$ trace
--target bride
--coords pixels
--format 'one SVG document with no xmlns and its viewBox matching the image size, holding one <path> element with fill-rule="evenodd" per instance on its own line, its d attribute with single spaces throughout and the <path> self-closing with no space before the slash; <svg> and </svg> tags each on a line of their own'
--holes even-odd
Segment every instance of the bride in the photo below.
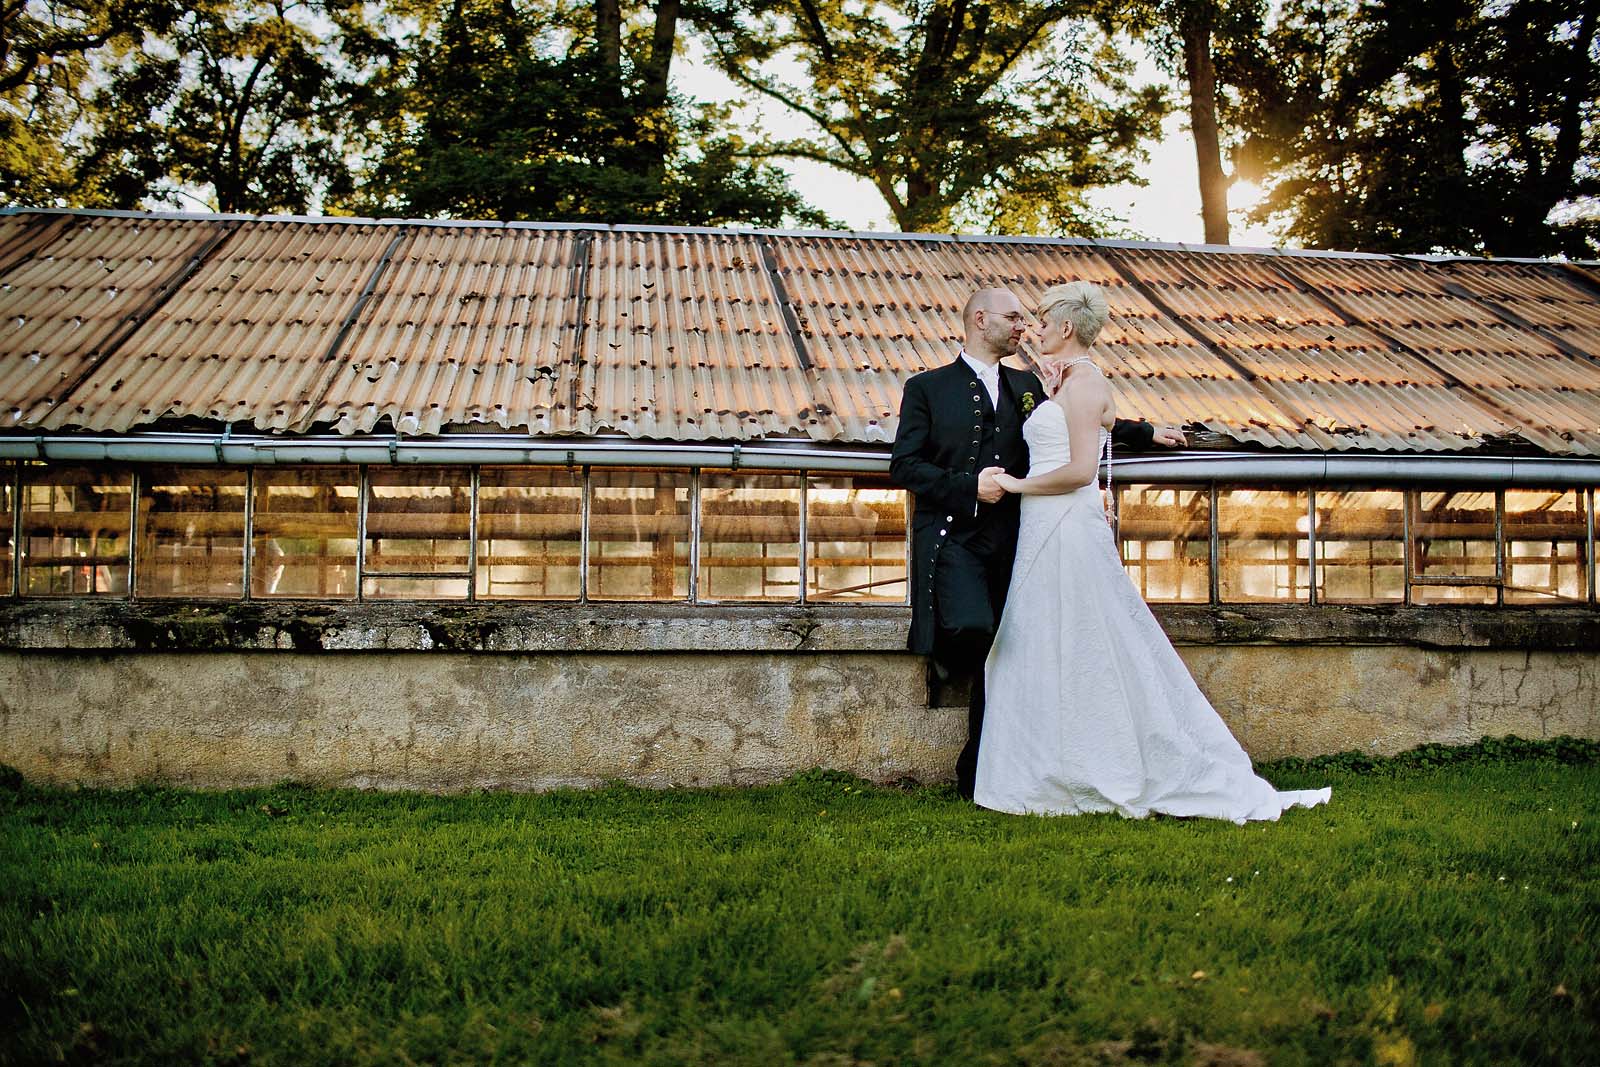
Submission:
<svg viewBox="0 0 1600 1067">
<path fill-rule="evenodd" d="M 1063 814 L 1112 811 L 1138 819 L 1153 812 L 1233 820 L 1276 820 L 1286 808 L 1326 803 L 1330 789 L 1280 792 L 1253 772 L 1251 761 L 1200 690 L 1124 571 L 1102 505 L 1096 474 L 1114 416 L 1112 391 L 1088 352 L 1109 313 L 1099 287 L 1078 281 L 1046 290 L 1039 310 L 1041 378 L 1051 398 L 1039 404 L 1023 427 L 1032 463 L 1025 479 L 995 473 L 1004 490 L 1022 495 L 1019 541 L 1005 609 L 986 666 L 987 707 L 979 748 L 974 801 L 985 808 L 1014 813 Z"/>
</svg>

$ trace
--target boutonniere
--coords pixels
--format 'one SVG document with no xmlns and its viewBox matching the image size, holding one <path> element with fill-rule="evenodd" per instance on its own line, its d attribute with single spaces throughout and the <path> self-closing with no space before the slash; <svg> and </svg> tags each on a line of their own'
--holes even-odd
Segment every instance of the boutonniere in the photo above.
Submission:
<svg viewBox="0 0 1600 1067">
<path fill-rule="evenodd" d="M 1034 394 L 1030 391 L 1026 391 L 1022 393 L 1020 400 L 1020 407 L 1024 420 L 1029 417 L 1035 406 L 1036 402 Z"/>
</svg>

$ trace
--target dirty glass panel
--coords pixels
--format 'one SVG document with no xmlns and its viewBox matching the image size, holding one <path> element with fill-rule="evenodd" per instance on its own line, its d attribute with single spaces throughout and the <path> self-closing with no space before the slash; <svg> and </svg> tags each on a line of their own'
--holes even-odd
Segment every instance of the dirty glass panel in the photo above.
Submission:
<svg viewBox="0 0 1600 1067">
<path fill-rule="evenodd" d="M 645 469 L 598 467 L 591 469 L 591 507 L 587 586 L 589 599 L 630 600 L 683 600 L 688 598 L 691 526 L 690 471 L 679 469 Z"/>
<path fill-rule="evenodd" d="M 583 486 L 582 469 L 532 467 L 484 468 L 480 472 L 479 513 L 476 596 L 481 599 L 577 599 L 580 593 Z"/>
<path fill-rule="evenodd" d="M 244 470 L 173 466 L 141 467 L 138 520 L 136 593 L 148 597 L 242 597 L 247 474 Z"/>
<path fill-rule="evenodd" d="M 1118 486 L 1118 529 L 1125 569 L 1146 601 L 1162 603 L 1201 603 L 1209 601 L 1210 519 L 1209 491 L 1206 487 L 1133 484 Z"/>
<path fill-rule="evenodd" d="M 1318 490 L 1316 494 L 1317 584 L 1319 600 L 1332 603 L 1372 603 L 1401 602 L 1404 598 L 1404 493 L 1399 490 Z"/>
<path fill-rule="evenodd" d="M 1244 488 L 1221 488 L 1218 493 L 1218 593 L 1222 602 L 1308 602 L 1310 581 L 1308 497 L 1305 491 Z"/>
<path fill-rule="evenodd" d="M 807 490 L 807 597 L 811 600 L 858 601 L 905 603 L 907 596 L 907 493 L 893 486 L 885 476 L 810 474 Z"/>
<path fill-rule="evenodd" d="M 1504 500 L 1504 534 L 1507 572 L 1504 595 L 1505 603 L 1541 603 L 1580 602 L 1587 598 L 1588 550 L 1584 495 L 1581 490 L 1507 489 Z"/>
<path fill-rule="evenodd" d="M 369 467 L 363 596 L 384 599 L 455 599 L 467 596 L 467 573 L 470 547 L 471 473 L 467 468 L 443 467 L 404 469 Z"/>
<path fill-rule="evenodd" d="M 699 557 L 699 597 L 703 600 L 796 601 L 799 597 L 799 522 L 802 476 L 795 473 L 703 471 L 701 487 L 701 535 Z"/>
<path fill-rule="evenodd" d="M 356 596 L 359 472 L 357 467 L 307 467 L 281 469 L 259 468 L 255 472 L 252 550 L 252 596 L 346 599 Z"/>
<path fill-rule="evenodd" d="M 107 466 L 26 464 L 23 468 L 21 499 L 21 582 L 23 595 L 40 596 L 73 595 L 126 595 L 128 591 L 130 532 L 132 517 L 132 477 L 130 469 Z"/>
<path fill-rule="evenodd" d="M 1435 584 L 1413 584 L 1412 599 L 1418 603 L 1497 603 L 1499 582 L 1496 577 L 1496 494 L 1492 491 L 1449 490 L 1411 490 L 1413 575 L 1433 580 Z"/>
</svg>

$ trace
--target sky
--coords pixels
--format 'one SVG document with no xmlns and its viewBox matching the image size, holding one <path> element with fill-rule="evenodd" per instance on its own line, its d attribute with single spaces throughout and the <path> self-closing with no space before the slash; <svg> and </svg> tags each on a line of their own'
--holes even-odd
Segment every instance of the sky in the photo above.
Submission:
<svg viewBox="0 0 1600 1067">
<path fill-rule="evenodd" d="M 1203 235 L 1194 151 L 1183 114 L 1174 114 L 1165 120 L 1161 142 L 1149 145 L 1150 159 L 1137 169 L 1148 185 L 1129 185 L 1089 191 L 1090 200 L 1126 219 L 1129 227 L 1150 241 L 1202 244 Z M 889 209 L 871 183 L 825 165 L 801 160 L 774 161 L 792 175 L 794 185 L 810 203 L 856 230 L 895 230 Z M 737 87 L 707 62 L 694 41 L 687 56 L 674 64 L 674 86 L 688 97 L 714 103 L 733 103 L 742 99 Z M 773 102 L 762 101 L 737 107 L 734 122 L 748 128 L 758 123 L 767 133 L 778 136 L 802 136 L 813 132 L 805 121 Z M 1269 247 L 1277 243 L 1265 228 L 1248 226 L 1235 214 L 1230 235 L 1233 245 Z M 1230 206 L 1242 211 L 1259 195 L 1255 187 L 1239 184 L 1230 193 Z M 1152 63 L 1141 61 L 1139 75 L 1146 81 L 1162 80 Z"/>
</svg>

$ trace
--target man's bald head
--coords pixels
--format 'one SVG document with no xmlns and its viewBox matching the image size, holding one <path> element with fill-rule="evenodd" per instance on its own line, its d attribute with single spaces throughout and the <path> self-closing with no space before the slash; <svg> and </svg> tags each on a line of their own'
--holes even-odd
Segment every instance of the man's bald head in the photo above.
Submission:
<svg viewBox="0 0 1600 1067">
<path fill-rule="evenodd" d="M 968 353 L 985 362 L 993 362 L 1015 354 L 1028 326 L 1029 318 L 1018 297 L 1009 289 L 998 287 L 982 288 L 973 293 L 963 308 L 963 323 Z"/>
<path fill-rule="evenodd" d="M 967 332 L 971 334 L 975 321 L 976 313 L 980 311 L 994 312 L 998 298 L 1002 293 L 1016 298 L 1008 290 L 996 287 L 978 289 L 967 299 L 962 312 L 962 320 Z"/>
</svg>

